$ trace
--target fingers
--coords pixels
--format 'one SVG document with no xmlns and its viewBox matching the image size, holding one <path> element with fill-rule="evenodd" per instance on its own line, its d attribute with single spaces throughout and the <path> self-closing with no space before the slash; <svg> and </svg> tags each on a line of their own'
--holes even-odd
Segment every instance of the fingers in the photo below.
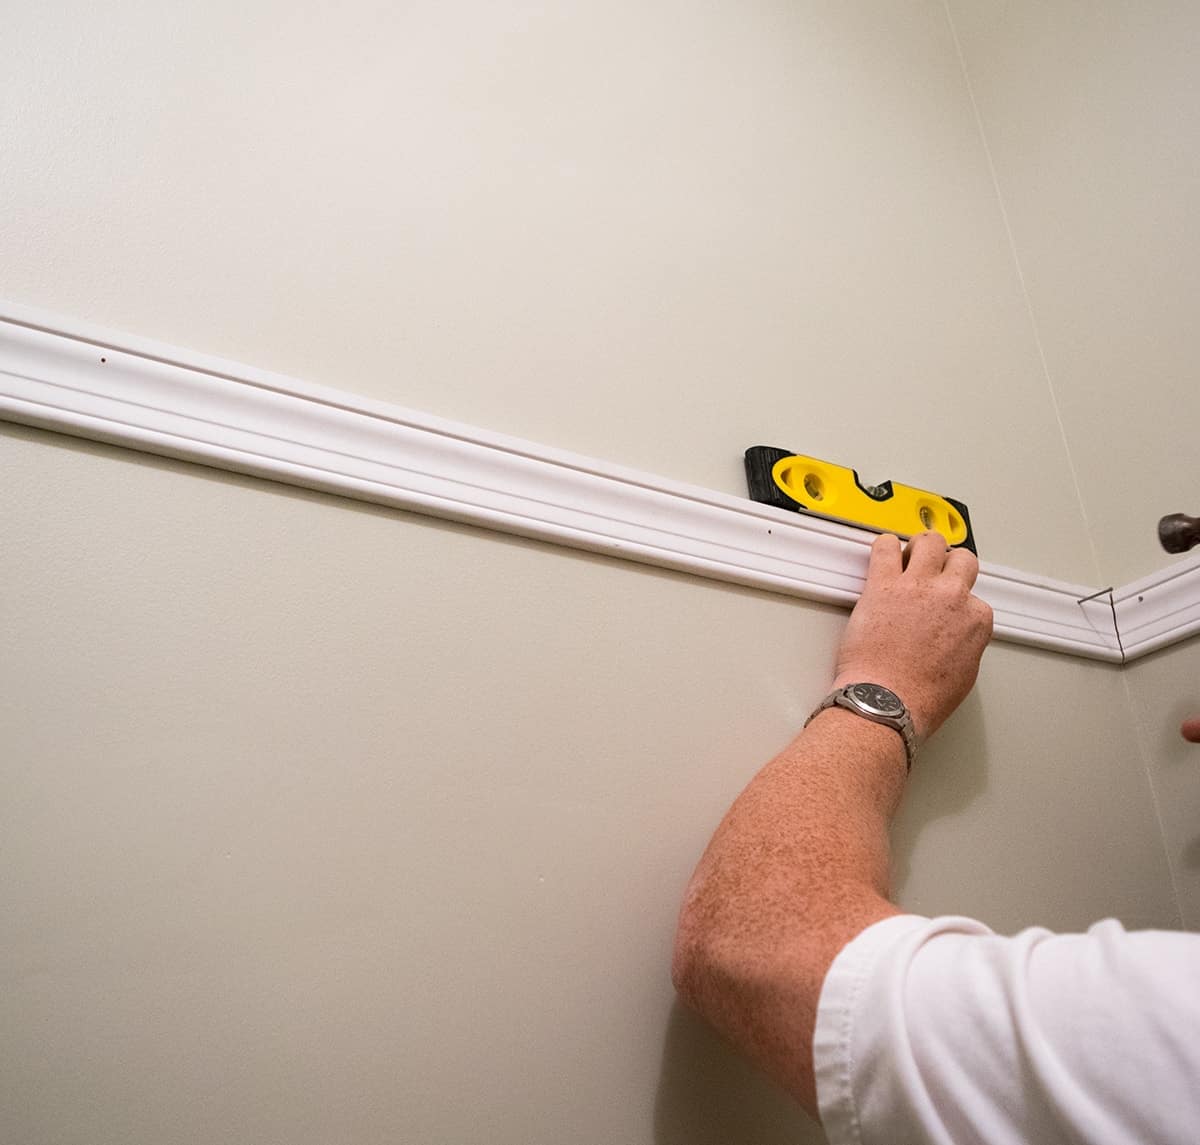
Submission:
<svg viewBox="0 0 1200 1145">
<path fill-rule="evenodd" d="M 876 538 L 871 547 L 867 577 L 869 582 L 893 579 L 899 576 L 903 570 L 903 558 L 901 542 L 898 537 L 892 534 L 882 534 Z"/>
<path fill-rule="evenodd" d="M 947 561 L 947 542 L 941 534 L 931 531 L 915 535 L 909 542 L 906 548 L 904 565 L 906 572 L 918 577 L 939 575 Z"/>
<path fill-rule="evenodd" d="M 868 571 L 868 579 L 882 579 L 893 578 L 906 570 L 911 570 L 916 576 L 945 574 L 955 576 L 969 592 L 976 583 L 979 573 L 978 559 L 967 549 L 947 549 L 947 543 L 940 533 L 931 531 L 913 536 L 903 548 L 898 537 L 892 534 L 881 534 L 872 545 Z"/>
<path fill-rule="evenodd" d="M 979 575 L 979 563 L 977 557 L 967 549 L 955 548 L 947 555 L 943 571 L 945 575 L 951 575 L 962 581 L 965 587 L 969 590 L 973 588 Z"/>
<path fill-rule="evenodd" d="M 1194 743 L 1200 743 L 1200 717 L 1191 717 L 1183 722 L 1181 726 L 1181 733 L 1184 739 Z"/>
</svg>

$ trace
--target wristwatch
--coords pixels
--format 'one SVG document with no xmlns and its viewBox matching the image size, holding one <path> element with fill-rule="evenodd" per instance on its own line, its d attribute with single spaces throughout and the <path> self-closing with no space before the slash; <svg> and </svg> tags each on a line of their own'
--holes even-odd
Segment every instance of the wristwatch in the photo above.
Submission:
<svg viewBox="0 0 1200 1145">
<path fill-rule="evenodd" d="M 824 710 L 836 705 L 870 720 L 898 731 L 904 742 L 909 772 L 917 751 L 917 738 L 912 718 L 905 705 L 894 692 L 878 684 L 861 682 L 851 684 L 830 693 L 814 711 L 806 722 L 805 726 Z"/>
</svg>

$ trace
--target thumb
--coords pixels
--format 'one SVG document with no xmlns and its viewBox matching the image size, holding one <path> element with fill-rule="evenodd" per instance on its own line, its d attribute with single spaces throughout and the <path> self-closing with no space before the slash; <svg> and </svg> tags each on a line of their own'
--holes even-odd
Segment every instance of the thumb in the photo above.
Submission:
<svg viewBox="0 0 1200 1145">
<path fill-rule="evenodd" d="M 1200 716 L 1188 718 L 1181 724 L 1181 733 L 1183 738 L 1193 743 L 1200 743 Z"/>
</svg>

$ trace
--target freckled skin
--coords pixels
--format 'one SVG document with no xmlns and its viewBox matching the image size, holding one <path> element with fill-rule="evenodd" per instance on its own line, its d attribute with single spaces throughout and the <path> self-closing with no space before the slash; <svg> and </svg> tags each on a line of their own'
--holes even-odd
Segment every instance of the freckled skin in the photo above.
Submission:
<svg viewBox="0 0 1200 1145">
<path fill-rule="evenodd" d="M 688 886 L 680 914 L 671 971 L 681 997 L 817 1116 L 811 1045 L 819 995 L 826 972 L 839 951 L 868 925 L 901 912 L 889 900 L 889 822 L 899 803 L 906 778 L 906 753 L 899 733 L 833 707 L 822 713 L 750 782 L 719 825 Z M 992 627 L 991 608 L 972 594 L 979 562 L 967 550 L 948 551 L 936 532 L 915 537 L 905 551 L 894 536 L 880 536 L 873 545 L 866 586 L 844 633 L 837 660 L 835 687 L 861 681 L 881 684 L 896 692 L 908 706 L 921 741 L 933 734 L 972 688 Z"/>
</svg>

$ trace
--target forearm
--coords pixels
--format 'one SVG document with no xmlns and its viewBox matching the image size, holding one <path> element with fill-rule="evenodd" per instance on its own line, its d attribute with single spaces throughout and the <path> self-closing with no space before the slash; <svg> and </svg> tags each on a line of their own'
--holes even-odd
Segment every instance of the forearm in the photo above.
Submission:
<svg viewBox="0 0 1200 1145">
<path fill-rule="evenodd" d="M 887 901 L 889 862 L 888 825 L 905 785 L 906 761 L 903 741 L 895 731 L 836 708 L 823 712 L 746 787 L 717 829 L 693 876 L 681 911 L 674 965 L 676 984 L 684 998 L 815 1112 L 810 1044 L 821 984 L 837 951 L 869 924 L 899 912 Z"/>
<path fill-rule="evenodd" d="M 840 950 L 868 925 L 900 912 L 888 901 L 888 825 L 904 787 L 907 761 L 901 734 L 848 711 L 835 707 L 822 712 L 797 739 L 751 782 L 720 825 L 695 873 L 682 907 L 672 972 L 680 995 L 817 1114 L 811 1039 L 824 977 Z M 837 684 L 872 683 L 897 694 L 921 739 L 931 736 L 969 692 L 992 629 L 992 609 L 970 592 L 979 572 L 976 557 L 960 548 L 949 552 L 941 535 L 930 531 L 914 538 L 903 552 L 896 536 L 882 535 L 872 545 L 864 589 L 839 644 Z"/>
</svg>

